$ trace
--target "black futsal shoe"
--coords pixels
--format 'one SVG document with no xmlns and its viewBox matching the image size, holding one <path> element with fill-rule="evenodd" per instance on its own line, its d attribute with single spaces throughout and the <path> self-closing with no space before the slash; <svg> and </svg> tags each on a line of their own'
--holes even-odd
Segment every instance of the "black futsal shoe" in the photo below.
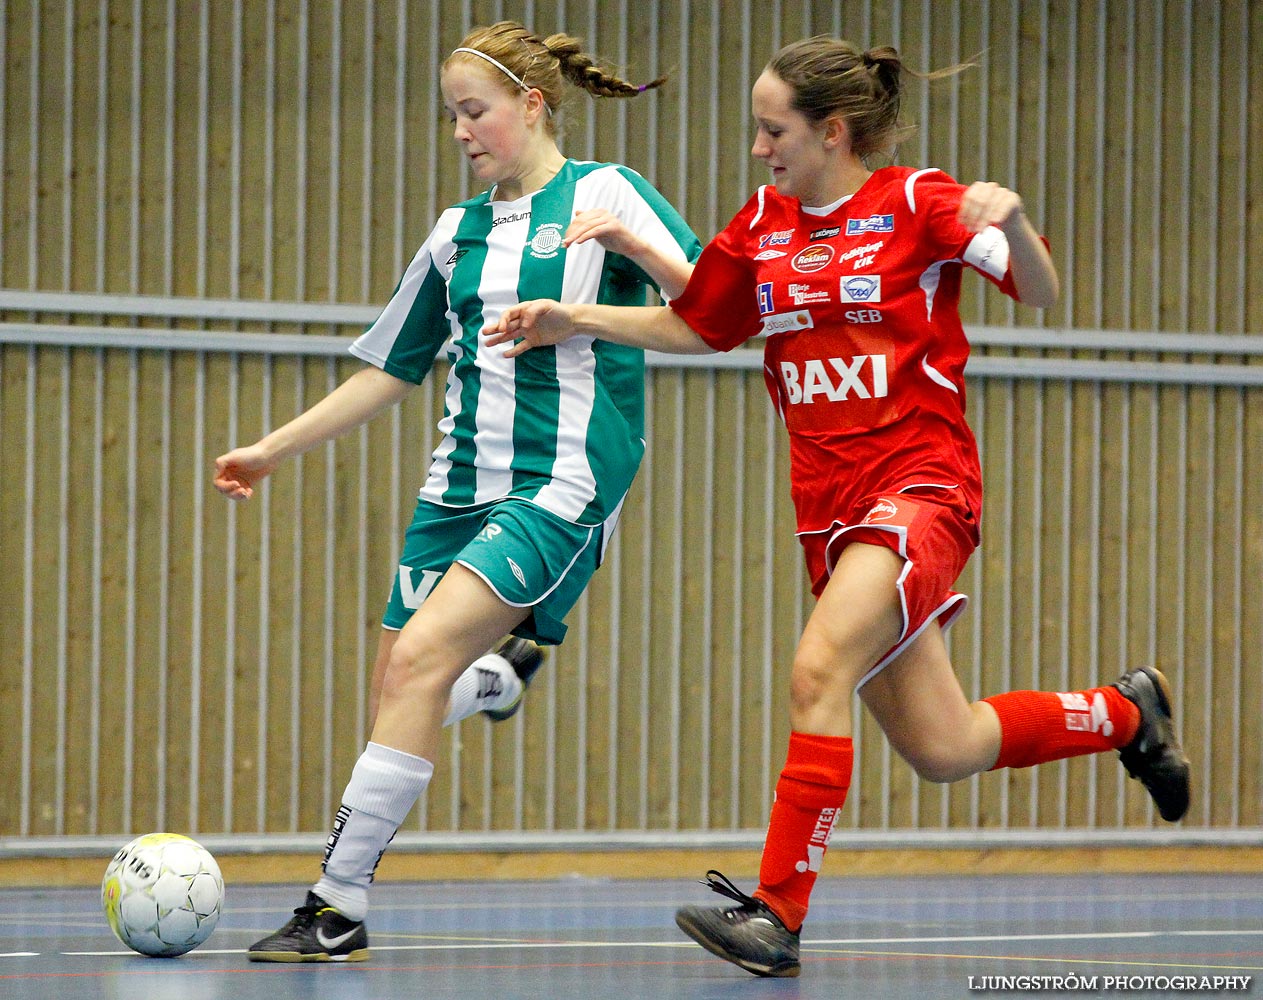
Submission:
<svg viewBox="0 0 1263 1000">
<path fill-rule="evenodd" d="M 277 932 L 251 945 L 248 950 L 248 960 L 255 961 L 290 963 L 313 962 L 350 962 L 365 961 L 370 957 L 366 928 L 363 922 L 349 920 L 312 891 L 308 891 L 305 904 L 295 909 L 293 918 Z"/>
<path fill-rule="evenodd" d="M 1187 811 L 1190 799 L 1190 766 L 1177 737 L 1172 717 L 1170 688 L 1164 675 L 1154 667 L 1143 666 L 1126 673 L 1113 685 L 1129 700 L 1138 706 L 1140 713 L 1140 723 L 1135 737 L 1128 746 L 1119 751 L 1120 759 L 1130 776 L 1139 780 L 1149 792 L 1162 818 L 1170 823 L 1180 820 Z"/>
<path fill-rule="evenodd" d="M 530 641 L 519 637 L 510 637 L 496 653 L 507 660 L 520 680 L 522 686 L 518 696 L 511 705 L 498 709 L 483 709 L 484 714 L 497 723 L 513 716 L 520 709 L 525 692 L 531 680 L 543 662 L 544 656 L 543 651 Z"/>
<path fill-rule="evenodd" d="M 766 977 L 797 977 L 800 973 L 800 934 L 788 928 L 764 902 L 741 892 L 721 873 L 710 870 L 702 884 L 738 902 L 738 906 L 728 908 L 688 906 L 677 910 L 676 923 L 687 935 L 712 953 L 756 975 Z"/>
</svg>

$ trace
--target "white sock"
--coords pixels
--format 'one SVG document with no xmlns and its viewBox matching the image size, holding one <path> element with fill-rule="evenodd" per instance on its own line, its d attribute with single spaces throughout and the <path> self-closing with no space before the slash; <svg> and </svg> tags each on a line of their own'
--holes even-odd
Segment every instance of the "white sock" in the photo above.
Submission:
<svg viewBox="0 0 1263 1000">
<path fill-rule="evenodd" d="M 428 784 L 433 773 L 433 764 L 423 758 L 370 741 L 354 767 L 331 831 L 322 866 L 324 874 L 313 887 L 314 892 L 349 919 L 362 921 L 367 913 L 367 890 L 383 853 L 396 831 Z"/>
<path fill-rule="evenodd" d="M 495 653 L 489 653 L 475 661 L 458 677 L 449 694 L 448 711 L 443 724 L 447 726 L 486 709 L 500 709 L 511 705 L 521 694 L 522 684 L 508 660 Z"/>
</svg>

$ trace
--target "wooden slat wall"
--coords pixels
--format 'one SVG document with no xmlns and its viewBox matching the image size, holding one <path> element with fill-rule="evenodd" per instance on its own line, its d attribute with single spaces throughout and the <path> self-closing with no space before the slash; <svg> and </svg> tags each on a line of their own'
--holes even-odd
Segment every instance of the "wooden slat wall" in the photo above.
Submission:
<svg viewBox="0 0 1263 1000">
<path fill-rule="evenodd" d="M 860 2 L 559 2 L 0 0 L 0 281 L 6 288 L 294 301 L 382 303 L 441 207 L 470 192 L 439 104 L 436 66 L 470 25 L 507 17 L 578 34 L 637 80 L 669 72 L 669 86 L 632 102 L 572 100 L 562 145 L 573 156 L 627 161 L 660 187 L 705 239 L 719 229 L 765 176 L 749 156 L 749 85 L 777 45 L 817 31 L 894 44 L 919 68 L 978 62 L 955 78 L 910 90 L 907 115 L 924 125 L 899 158 L 1016 186 L 1053 247 L 1066 291 L 1057 307 L 1041 315 L 967 280 L 963 314 L 975 324 L 1176 331 L 1263 332 L 1263 5 L 1255 3 L 987 0 Z M 253 506 L 224 505 L 206 483 L 213 456 L 302 410 L 357 367 L 351 360 L 0 346 L 0 632 L 1 836 L 155 829 L 267 832 L 323 830 L 365 736 L 364 686 L 390 570 L 429 453 L 442 394 L 427 385 L 392 415 L 283 471 Z M 415 826 L 437 830 L 760 828 L 787 737 L 785 675 L 809 603 L 786 497 L 784 445 L 756 373 L 655 370 L 650 381 L 650 454 L 609 561 L 572 619 L 572 631 L 518 721 L 491 729 L 475 719 L 456 730 Z M 1201 788 L 1189 822 L 1226 828 L 1260 823 L 1259 707 L 1263 702 L 1263 406 L 1258 389 L 973 381 L 970 405 L 989 477 L 984 546 L 960 582 L 975 603 L 950 636 L 967 692 L 1093 684 L 1144 658 L 1171 665 Z M 990 776 L 944 789 L 918 782 L 860 716 L 857 785 L 844 821 L 857 828 L 1148 825 L 1152 814 L 1110 758 Z"/>
</svg>

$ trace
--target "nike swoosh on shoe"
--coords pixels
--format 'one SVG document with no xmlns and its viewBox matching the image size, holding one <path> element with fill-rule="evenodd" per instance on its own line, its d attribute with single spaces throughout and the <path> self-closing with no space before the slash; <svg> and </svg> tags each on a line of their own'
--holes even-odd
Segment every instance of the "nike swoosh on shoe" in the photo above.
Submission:
<svg viewBox="0 0 1263 1000">
<path fill-rule="evenodd" d="M 343 944 L 353 936 L 359 928 L 354 926 L 352 929 L 342 934 L 332 938 L 327 938 L 321 929 L 317 929 L 316 936 L 318 943 L 323 947 L 330 949 L 334 949 Z"/>
</svg>

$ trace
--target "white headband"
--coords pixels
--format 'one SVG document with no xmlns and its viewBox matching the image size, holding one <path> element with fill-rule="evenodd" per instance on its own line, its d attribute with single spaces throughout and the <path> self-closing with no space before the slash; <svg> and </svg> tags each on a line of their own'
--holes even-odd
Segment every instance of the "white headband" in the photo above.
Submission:
<svg viewBox="0 0 1263 1000">
<path fill-rule="evenodd" d="M 520 78 L 498 60 L 486 53 L 476 49 L 467 47 L 459 47 L 454 49 L 452 54 L 465 53 L 476 55 L 496 67 L 515 83 L 522 91 L 528 92 L 532 89 Z M 545 107 L 550 117 L 554 113 L 546 100 L 544 100 Z"/>
</svg>

